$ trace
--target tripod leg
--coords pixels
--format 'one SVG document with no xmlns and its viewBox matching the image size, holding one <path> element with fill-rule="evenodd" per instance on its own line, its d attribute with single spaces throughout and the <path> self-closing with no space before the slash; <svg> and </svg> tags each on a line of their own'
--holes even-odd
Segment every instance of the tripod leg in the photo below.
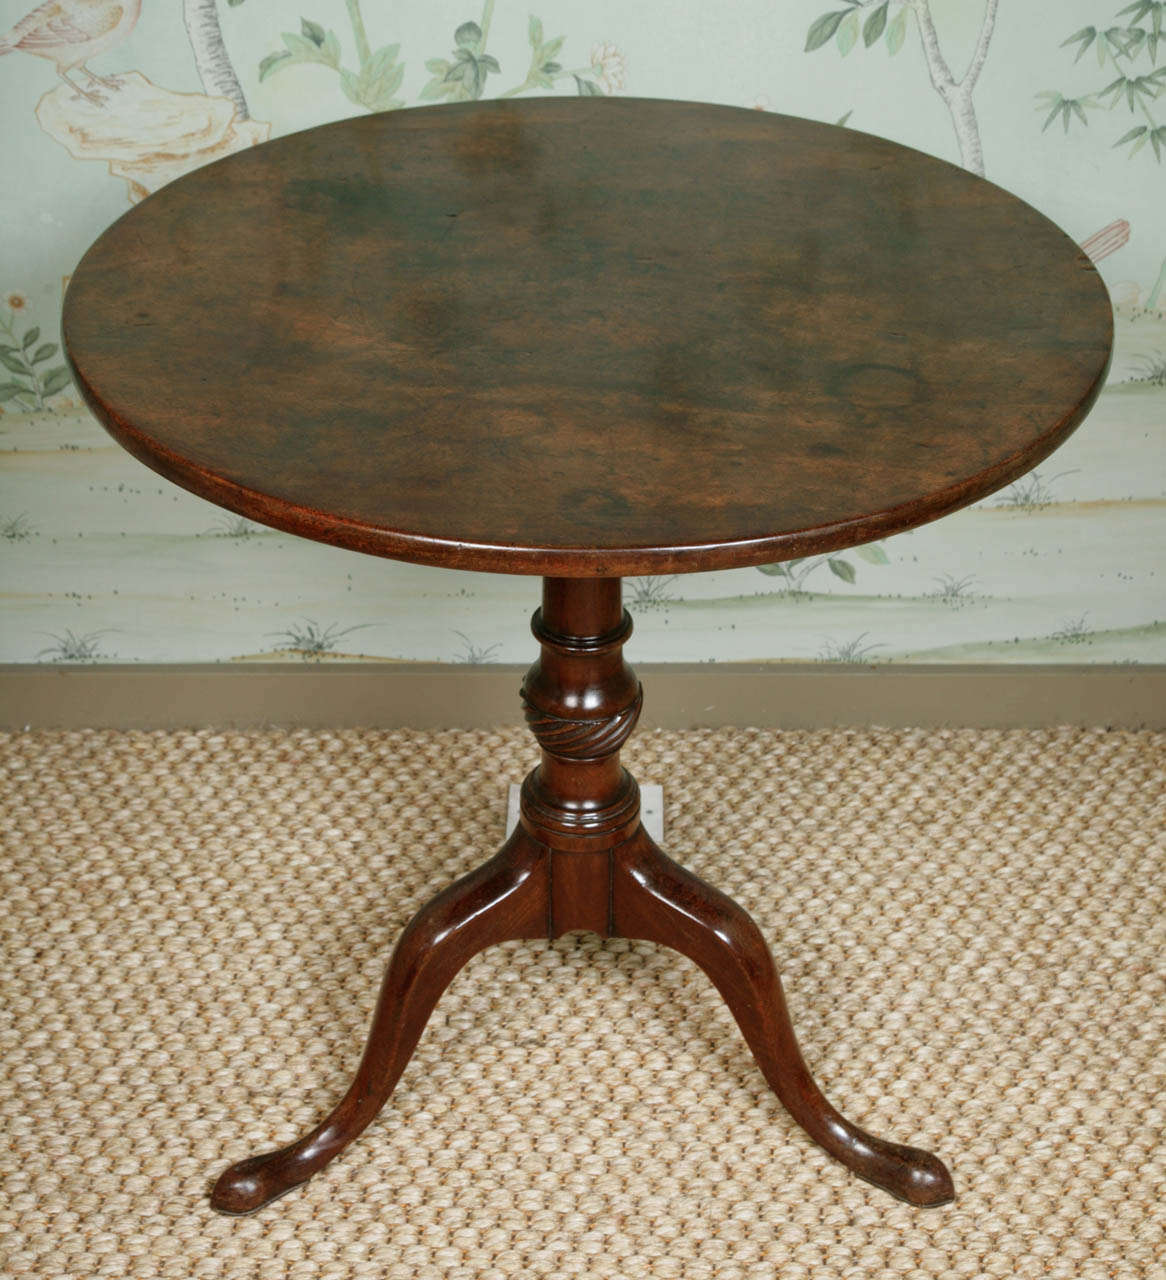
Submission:
<svg viewBox="0 0 1166 1280">
<path fill-rule="evenodd" d="M 420 910 L 402 933 L 388 965 L 362 1059 L 353 1082 L 333 1111 L 312 1131 L 289 1146 L 245 1159 L 224 1171 L 212 1189 L 211 1206 L 222 1213 L 248 1214 L 296 1187 L 324 1167 L 366 1128 L 387 1100 L 411 1056 L 439 997 L 466 962 L 484 947 L 506 940 L 547 935 L 546 851 L 520 827 L 493 858 L 445 890 Z"/>
<path fill-rule="evenodd" d="M 705 971 L 729 1006 L 766 1079 L 795 1121 L 822 1147 L 859 1176 L 910 1203 L 923 1206 L 944 1204 L 955 1197 L 949 1170 L 933 1154 L 877 1138 L 848 1121 L 824 1097 L 801 1056 L 776 969 L 759 928 L 740 906 L 670 859 L 642 831 L 615 851 L 614 921 L 617 934 L 658 942 L 684 953 Z"/>
</svg>

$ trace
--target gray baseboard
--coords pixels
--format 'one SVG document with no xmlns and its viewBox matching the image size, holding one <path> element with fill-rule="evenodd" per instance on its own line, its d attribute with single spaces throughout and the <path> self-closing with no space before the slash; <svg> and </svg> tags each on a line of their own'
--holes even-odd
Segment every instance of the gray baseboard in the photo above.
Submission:
<svg viewBox="0 0 1166 1280">
<path fill-rule="evenodd" d="M 386 664 L 327 664 L 0 666 L 0 728 L 137 728 L 301 726 L 306 727 L 476 727 L 521 721 L 517 692 L 525 667 L 502 665 Z M 646 691 L 643 725 L 675 728 L 729 726 L 816 728 L 850 725 L 912 726 L 1033 727 L 1061 724 L 1166 729 L 1166 665 L 833 666 L 828 664 L 637 664 Z"/>
</svg>

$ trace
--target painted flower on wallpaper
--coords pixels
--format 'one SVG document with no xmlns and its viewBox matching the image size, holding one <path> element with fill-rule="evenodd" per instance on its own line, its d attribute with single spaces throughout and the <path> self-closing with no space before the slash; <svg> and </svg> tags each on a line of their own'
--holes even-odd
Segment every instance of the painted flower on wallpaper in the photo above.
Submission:
<svg viewBox="0 0 1166 1280">
<path fill-rule="evenodd" d="M 136 25 L 140 14 L 141 0 L 46 0 L 15 25 L 9 33 L 0 39 L 0 55 L 18 50 L 44 58 L 55 63 L 58 75 L 78 94 L 95 103 L 103 101 L 98 85 L 110 90 L 116 88 L 116 81 L 99 76 L 86 67 L 88 61 L 120 43 Z M 70 78 L 69 71 L 83 71 L 89 82 L 83 85 Z"/>
<path fill-rule="evenodd" d="M 972 172 L 983 175 L 985 171 L 981 138 L 973 97 L 994 31 L 999 0 L 986 0 L 984 14 L 971 59 L 962 77 L 956 80 L 944 56 L 928 0 L 845 0 L 846 7 L 824 13 L 809 26 L 804 51 L 813 52 L 833 41 L 844 58 L 860 43 L 868 49 L 881 41 L 893 57 L 904 46 L 912 18 L 918 28 L 931 84 L 948 109 L 960 151 L 961 163 Z"/>
<path fill-rule="evenodd" d="M 612 94 L 626 87 L 626 59 L 618 48 L 610 42 L 605 41 L 592 48 L 590 60 L 591 69 L 607 94 Z"/>
</svg>

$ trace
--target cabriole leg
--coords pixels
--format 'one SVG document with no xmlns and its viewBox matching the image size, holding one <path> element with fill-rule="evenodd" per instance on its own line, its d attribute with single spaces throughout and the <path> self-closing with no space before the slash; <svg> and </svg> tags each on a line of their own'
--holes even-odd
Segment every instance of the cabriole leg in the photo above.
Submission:
<svg viewBox="0 0 1166 1280">
<path fill-rule="evenodd" d="M 659 942 L 686 955 L 705 971 L 729 1006 L 766 1079 L 794 1120 L 824 1149 L 863 1179 L 916 1206 L 942 1205 L 955 1198 L 951 1176 L 942 1162 L 931 1153 L 874 1137 L 845 1118 L 826 1100 L 803 1060 L 788 1013 L 780 979 L 764 939 L 751 917 L 736 903 L 667 857 L 642 830 L 615 852 L 614 927 L 620 935 Z"/>
<path fill-rule="evenodd" d="M 496 856 L 449 887 L 423 908 L 404 930 L 390 959 L 361 1062 L 350 1088 L 330 1114 L 311 1132 L 289 1146 L 245 1159 L 224 1171 L 211 1191 L 212 1208 L 228 1214 L 248 1214 L 300 1185 L 325 1166 L 368 1126 L 384 1105 L 409 1060 L 440 995 L 471 956 L 495 942 L 543 935 L 547 913 L 545 851 L 519 829 Z"/>
</svg>

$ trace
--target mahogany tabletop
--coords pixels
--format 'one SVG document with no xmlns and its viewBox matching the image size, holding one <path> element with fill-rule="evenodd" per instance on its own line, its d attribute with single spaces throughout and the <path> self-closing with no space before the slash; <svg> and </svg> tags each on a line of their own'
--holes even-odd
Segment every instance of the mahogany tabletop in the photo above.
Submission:
<svg viewBox="0 0 1166 1280">
<path fill-rule="evenodd" d="M 109 227 L 85 256 L 68 286 L 63 327 L 67 352 L 86 401 L 117 439 L 142 461 L 201 496 L 266 524 L 370 553 L 458 568 L 555 576 L 617 576 L 735 567 L 837 549 L 909 528 L 976 500 L 1034 467 L 1078 425 L 1101 388 L 1112 345 L 1112 318 L 1105 288 L 1087 256 L 1047 218 L 996 186 L 927 155 L 851 130 L 763 112 L 664 100 L 546 98 L 431 107 L 354 118 L 281 138 L 209 165 L 163 188 Z"/>
</svg>

